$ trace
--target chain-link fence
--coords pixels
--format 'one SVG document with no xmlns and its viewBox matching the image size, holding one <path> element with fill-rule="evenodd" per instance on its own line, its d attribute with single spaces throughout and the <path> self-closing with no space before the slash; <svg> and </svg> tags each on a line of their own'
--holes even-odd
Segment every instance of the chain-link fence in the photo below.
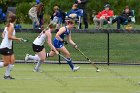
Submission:
<svg viewBox="0 0 140 93">
<path fill-rule="evenodd" d="M 101 30 L 101 31 L 94 30 L 92 31 L 85 31 L 87 32 L 81 31 L 73 31 L 72 34 L 72 38 L 74 42 L 76 42 L 80 50 L 88 57 L 94 62 L 98 63 L 113 64 L 111 63 L 123 64 L 140 64 L 140 38 L 139 31 L 132 31 L 131 33 L 127 31 L 119 31 L 119 33 L 115 33 L 118 31 L 111 30 L 105 31 Z M 32 29 L 25 29 L 23 30 L 17 30 L 17 37 L 21 37 L 27 39 L 29 39 L 29 43 L 28 41 L 27 43 L 21 42 L 22 43 L 14 41 L 14 50 L 16 57 L 17 60 L 24 60 L 25 55 L 28 53 L 33 55 L 35 54 L 32 49 L 32 44 L 33 40 L 40 34 L 35 32 L 41 32 L 37 30 L 36 31 L 32 31 Z M 75 61 L 73 62 L 84 63 L 88 63 L 84 57 L 75 49 L 69 44 L 67 45 L 66 46 L 69 51 L 70 51 L 72 59 Z M 46 59 L 48 63 L 49 61 L 47 60 L 59 62 L 59 60 L 58 56 L 54 56 L 56 57 Z M 47 46 L 47 42 L 45 45 L 45 47 L 47 52 L 51 51 L 49 50 L 51 49 Z M 53 38 L 55 35 L 55 33 L 53 33 Z M 61 57 L 61 61 L 63 60 Z"/>
</svg>

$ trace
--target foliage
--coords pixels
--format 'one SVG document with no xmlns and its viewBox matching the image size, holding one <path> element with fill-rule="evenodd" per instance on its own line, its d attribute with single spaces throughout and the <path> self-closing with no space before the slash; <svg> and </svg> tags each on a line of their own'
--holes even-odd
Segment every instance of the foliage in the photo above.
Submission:
<svg viewBox="0 0 140 93">
<path fill-rule="evenodd" d="M 114 11 L 115 15 L 119 15 L 122 11 L 126 5 L 129 5 L 131 9 L 134 9 L 135 11 L 136 20 L 140 20 L 140 0 L 89 0 L 87 5 L 87 9 L 86 7 L 88 14 L 89 22 L 93 23 L 92 20 L 92 14 L 94 9 L 94 12 L 98 13 L 98 12 L 103 10 L 103 6 L 107 3 L 111 4 L 111 7 Z M 72 5 L 74 2 L 74 0 L 64 0 L 66 1 L 62 0 L 41 0 L 45 5 L 45 20 L 49 21 L 50 15 L 52 15 L 53 9 L 54 6 L 57 5 L 64 11 L 67 12 L 71 9 Z M 35 0 L 13 0 L 12 3 L 10 3 L 8 1 L 10 0 L 3 0 L 3 1 L 8 2 L 8 7 L 9 6 L 15 6 L 16 4 L 17 9 L 18 13 L 17 11 L 17 16 L 20 17 L 20 22 L 24 22 L 28 23 L 29 22 L 29 18 L 26 18 L 28 17 L 24 15 L 27 15 L 29 8 L 31 7 L 29 3 L 33 3 L 34 2 L 35 4 Z M 137 23 L 140 23 L 140 22 L 137 21 Z M 23 12 L 20 12 L 21 11 Z M 28 20 L 25 20 L 26 19 Z"/>
<path fill-rule="evenodd" d="M 26 3 L 21 3 L 17 4 L 17 9 L 16 12 L 18 21 L 17 19 L 17 21 L 21 23 L 26 23 L 30 22 L 28 15 L 28 12 L 31 7 L 31 5 L 29 3 L 25 2 Z"/>
</svg>

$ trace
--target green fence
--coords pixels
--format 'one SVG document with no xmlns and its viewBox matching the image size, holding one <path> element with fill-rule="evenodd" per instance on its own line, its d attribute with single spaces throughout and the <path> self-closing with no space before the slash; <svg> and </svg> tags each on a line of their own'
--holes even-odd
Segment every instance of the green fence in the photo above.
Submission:
<svg viewBox="0 0 140 93">
<path fill-rule="evenodd" d="M 81 31 L 73 31 L 72 34 L 72 39 L 76 42 L 78 46 L 84 54 L 88 56 L 91 60 L 97 63 L 106 63 L 106 65 L 109 61 L 109 64 L 115 63 L 124 64 L 140 64 L 140 36 L 139 31 L 132 31 L 132 33 L 125 31 L 126 32 L 120 31 L 118 34 L 117 32 L 113 30 L 109 30 L 109 33 L 107 30 L 103 31 L 98 31 L 94 30 L 93 32 L 92 30 L 90 31 L 85 32 Z M 29 39 L 29 42 L 25 43 L 21 42 L 18 42 L 14 41 L 14 50 L 16 57 L 17 60 L 23 60 L 26 54 L 26 53 L 33 54 L 34 56 L 34 52 L 32 50 L 32 44 L 33 40 L 37 37 L 39 33 L 36 33 L 30 30 L 25 30 L 27 31 L 21 31 L 17 32 L 17 37 L 21 37 Z M 86 62 L 85 58 L 76 50 L 70 45 L 66 45 L 67 49 L 70 51 L 72 59 L 81 63 Z M 47 60 L 56 61 L 58 61 L 58 56 L 56 56 L 52 58 L 48 58 Z M 47 46 L 47 42 L 45 45 L 45 47 L 47 52 L 51 51 L 49 50 L 51 49 Z M 53 38 L 55 34 L 56 33 L 53 33 Z M 62 58 L 61 60 L 63 60 Z M 75 33 L 76 32 L 78 33 Z"/>
</svg>

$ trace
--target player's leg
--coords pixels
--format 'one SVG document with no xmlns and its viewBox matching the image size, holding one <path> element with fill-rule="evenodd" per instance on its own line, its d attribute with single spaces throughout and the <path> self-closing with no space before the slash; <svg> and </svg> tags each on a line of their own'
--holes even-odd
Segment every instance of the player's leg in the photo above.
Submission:
<svg viewBox="0 0 140 93">
<path fill-rule="evenodd" d="M 15 56 L 13 55 L 6 55 L 8 56 L 4 56 L 2 57 L 4 62 L 4 66 L 7 66 L 6 71 L 4 77 L 4 79 L 15 79 L 10 76 L 10 72 L 14 66 L 14 65 L 10 63 L 14 63 L 10 61 L 15 58 L 12 58 Z"/>
<path fill-rule="evenodd" d="M 29 54 L 26 54 L 25 59 L 24 59 L 26 63 L 28 60 L 33 60 L 37 61 L 40 60 L 40 59 L 36 53 L 34 56 Z"/>
<path fill-rule="evenodd" d="M 9 65 L 9 58 L 8 60 L 9 56 L 6 56 L 2 55 L 2 60 L 3 58 L 4 62 L 0 62 L 0 68 L 4 67 Z"/>
<path fill-rule="evenodd" d="M 7 65 L 9 64 L 2 62 L 0 62 L 0 68 L 2 68 Z M 2 58 L 3 60 L 3 55 Z"/>
<path fill-rule="evenodd" d="M 69 52 L 65 47 L 64 45 L 63 47 L 56 49 L 59 51 L 63 53 L 69 61 L 67 61 L 67 62 L 71 68 L 73 72 L 74 71 L 76 71 L 81 67 L 75 67 L 73 63 L 72 64 L 72 59 L 70 57 L 70 53 Z"/>
<path fill-rule="evenodd" d="M 48 53 L 46 53 L 46 57 L 52 57 L 56 55 L 56 53 L 52 50 Z"/>
<path fill-rule="evenodd" d="M 7 53 L 11 53 L 5 48 L 4 49 L 0 49 L 0 54 L 2 54 L 2 60 L 5 62 L 0 62 L 0 68 L 4 67 L 9 65 L 9 55 L 8 57 Z"/>
<path fill-rule="evenodd" d="M 37 53 L 37 54 L 40 59 L 40 61 L 39 59 L 34 69 L 35 72 L 39 72 L 41 64 L 45 61 L 46 57 L 46 52 L 44 47 L 42 51 Z"/>
</svg>

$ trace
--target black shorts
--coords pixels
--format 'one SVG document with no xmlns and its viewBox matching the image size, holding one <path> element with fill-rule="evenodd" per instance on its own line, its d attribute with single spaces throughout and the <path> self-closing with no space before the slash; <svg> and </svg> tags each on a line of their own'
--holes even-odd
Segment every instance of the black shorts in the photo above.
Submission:
<svg viewBox="0 0 140 93">
<path fill-rule="evenodd" d="M 36 52 L 41 52 L 44 48 L 44 46 L 43 46 L 32 44 L 33 51 Z"/>
<path fill-rule="evenodd" d="M 1 48 L 0 50 L 0 54 L 8 56 L 8 55 L 12 55 L 14 53 L 13 50 L 14 49 L 10 49 L 6 47 L 7 48 Z"/>
</svg>

